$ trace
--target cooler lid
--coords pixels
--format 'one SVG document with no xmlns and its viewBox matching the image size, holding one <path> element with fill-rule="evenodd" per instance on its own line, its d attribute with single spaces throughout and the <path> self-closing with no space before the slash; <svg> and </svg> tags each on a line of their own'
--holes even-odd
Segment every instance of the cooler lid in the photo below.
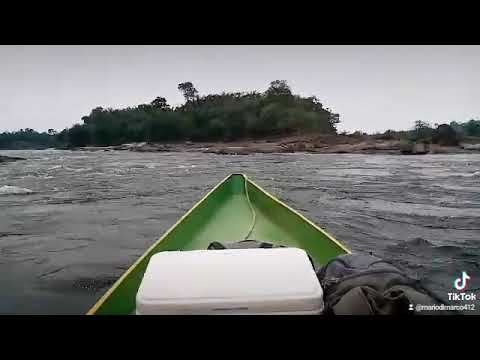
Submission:
<svg viewBox="0 0 480 360">
<path fill-rule="evenodd" d="M 257 248 L 251 249 L 202 250 L 192 251 L 166 251 L 152 255 L 137 294 L 137 314 L 180 314 L 233 313 L 263 313 L 316 311 L 321 312 L 323 308 L 323 292 L 313 268 L 305 251 L 297 248 L 274 248 L 268 249 Z"/>
</svg>

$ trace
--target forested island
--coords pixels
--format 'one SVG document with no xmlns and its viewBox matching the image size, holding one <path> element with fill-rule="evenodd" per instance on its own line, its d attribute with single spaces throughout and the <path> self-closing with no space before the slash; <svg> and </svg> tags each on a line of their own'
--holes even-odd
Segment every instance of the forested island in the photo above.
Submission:
<svg viewBox="0 0 480 360">
<path fill-rule="evenodd" d="M 480 120 L 471 119 L 462 123 L 439 124 L 431 125 L 419 120 L 409 130 L 401 131 L 389 130 L 383 133 L 369 134 L 358 131 L 352 133 L 338 132 L 337 127 L 340 122 L 340 115 L 326 107 L 315 97 L 304 97 L 293 94 L 285 80 L 274 80 L 265 92 L 225 93 L 201 96 L 191 81 L 177 85 L 185 99 L 185 103 L 177 107 L 170 106 L 164 98 L 159 96 L 149 103 L 123 109 L 116 109 L 97 107 L 81 118 L 82 122 L 58 132 L 53 129 L 40 133 L 30 129 L 0 133 L 0 149 L 44 149 L 49 148 L 154 151 L 199 150 L 218 153 L 287 152 L 303 151 L 325 153 L 394 153 L 411 154 L 466 152 L 480 151 Z"/>
</svg>

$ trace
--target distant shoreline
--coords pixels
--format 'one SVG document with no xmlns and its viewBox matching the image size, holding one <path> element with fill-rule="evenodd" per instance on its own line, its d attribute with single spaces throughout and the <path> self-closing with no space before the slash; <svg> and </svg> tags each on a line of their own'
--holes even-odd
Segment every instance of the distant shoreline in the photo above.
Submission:
<svg viewBox="0 0 480 360">
<path fill-rule="evenodd" d="M 313 136 L 295 136 L 257 140 L 250 140 L 226 142 L 189 142 L 161 143 L 145 142 L 102 147 L 92 146 L 73 148 L 69 150 L 82 151 L 119 151 L 117 150 L 140 152 L 196 152 L 232 155 L 247 155 L 259 153 L 292 153 L 341 154 L 368 154 L 401 155 L 446 154 L 480 154 L 480 143 L 474 144 L 463 143 L 458 146 L 443 146 L 435 144 L 413 143 L 407 143 L 397 140 L 384 140 L 376 139 L 370 136 L 356 137 L 345 135 L 317 135 Z"/>
</svg>

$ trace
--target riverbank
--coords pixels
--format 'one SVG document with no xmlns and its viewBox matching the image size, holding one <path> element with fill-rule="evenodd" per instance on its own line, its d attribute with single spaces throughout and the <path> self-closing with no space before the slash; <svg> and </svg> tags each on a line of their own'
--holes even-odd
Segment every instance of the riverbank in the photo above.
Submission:
<svg viewBox="0 0 480 360">
<path fill-rule="evenodd" d="M 326 154 L 343 153 L 360 154 L 409 155 L 432 154 L 449 154 L 480 153 L 480 143 L 462 143 L 458 146 L 443 146 L 435 144 L 411 143 L 400 140 L 383 140 L 370 136 L 355 137 L 347 135 L 317 135 L 315 136 L 296 136 L 255 140 L 249 140 L 229 142 L 207 142 L 155 143 L 145 142 L 103 147 L 84 147 L 72 149 L 82 151 L 105 151 L 122 150 L 140 152 L 197 152 L 234 155 L 247 155 L 257 153 L 291 153 L 300 152 Z"/>
</svg>

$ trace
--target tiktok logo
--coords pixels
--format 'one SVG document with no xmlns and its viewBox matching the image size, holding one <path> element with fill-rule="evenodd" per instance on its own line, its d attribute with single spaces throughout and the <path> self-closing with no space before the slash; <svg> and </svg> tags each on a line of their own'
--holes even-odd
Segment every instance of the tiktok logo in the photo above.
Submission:
<svg viewBox="0 0 480 360">
<path fill-rule="evenodd" d="M 468 293 L 462 292 L 460 293 L 448 293 L 448 299 L 451 301 L 476 301 L 476 294 L 472 292 L 473 293 Z M 466 282 L 472 278 L 464 271 L 463 270 L 461 277 L 456 279 L 454 282 L 454 286 L 457 290 L 461 291 L 466 289 L 468 284 L 468 282 Z"/>
<path fill-rule="evenodd" d="M 456 279 L 454 282 L 454 287 L 458 290 L 460 291 L 466 289 L 467 287 L 467 280 L 471 279 L 470 278 L 467 273 L 463 271 L 461 277 Z"/>
</svg>

